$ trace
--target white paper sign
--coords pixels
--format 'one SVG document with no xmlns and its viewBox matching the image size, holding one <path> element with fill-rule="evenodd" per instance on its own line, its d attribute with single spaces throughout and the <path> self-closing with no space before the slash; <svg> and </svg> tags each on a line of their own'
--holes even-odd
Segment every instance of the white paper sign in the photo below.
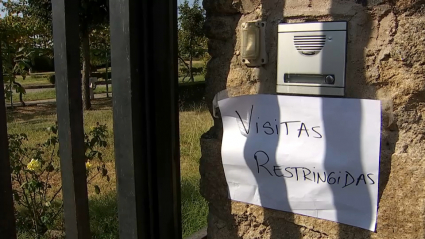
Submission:
<svg viewBox="0 0 425 239">
<path fill-rule="evenodd" d="M 249 95 L 218 101 L 224 128 L 222 147 L 222 159 L 226 178 L 229 188 L 229 197 L 233 200 L 254 204 L 269 208 L 297 213 L 355 226 L 374 231 L 376 223 L 379 169 L 381 113 L 380 101 L 351 99 L 264 95 Z"/>
</svg>

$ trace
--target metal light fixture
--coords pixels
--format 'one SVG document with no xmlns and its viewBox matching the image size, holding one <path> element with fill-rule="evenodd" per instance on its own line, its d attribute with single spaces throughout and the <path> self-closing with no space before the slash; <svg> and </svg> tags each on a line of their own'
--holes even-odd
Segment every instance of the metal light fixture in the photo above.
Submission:
<svg viewBox="0 0 425 239">
<path fill-rule="evenodd" d="M 242 24 L 241 31 L 241 51 L 242 63 L 246 64 L 247 66 L 254 67 L 260 66 L 268 62 L 265 46 L 265 32 L 266 22 L 260 21 L 249 21 L 251 22 L 246 22 Z"/>
</svg>

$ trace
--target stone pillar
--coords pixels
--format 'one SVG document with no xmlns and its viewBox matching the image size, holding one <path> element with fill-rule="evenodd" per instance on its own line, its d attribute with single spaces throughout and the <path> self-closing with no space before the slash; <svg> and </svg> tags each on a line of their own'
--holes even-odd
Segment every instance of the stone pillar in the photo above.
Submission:
<svg viewBox="0 0 425 239">
<path fill-rule="evenodd" d="M 202 194 L 209 203 L 208 232 L 208 239 L 247 238 L 341 238 L 345 239 L 354 238 L 425 238 L 425 232 L 425 126 L 424 122 L 425 112 L 425 2 L 420 0 L 277 0 L 204 0 L 204 6 L 207 12 L 207 22 L 205 27 L 209 40 L 208 47 L 212 59 L 208 64 L 206 80 L 207 84 L 206 99 L 211 110 L 211 103 L 215 94 L 224 89 L 231 89 L 236 94 L 275 93 L 276 78 L 277 32 L 277 24 L 282 21 L 292 22 L 344 20 L 349 22 L 347 73 L 347 97 L 381 100 L 383 105 L 378 221 L 376 233 L 337 223 L 269 209 L 243 203 L 230 201 L 227 197 L 227 186 L 221 161 L 221 147 L 222 125 L 220 119 L 215 119 L 215 126 L 201 138 L 202 154 L 200 170 Z M 241 63 L 239 30 L 242 23 L 258 19 L 267 21 L 266 43 L 270 62 L 261 68 L 248 68 Z"/>
</svg>

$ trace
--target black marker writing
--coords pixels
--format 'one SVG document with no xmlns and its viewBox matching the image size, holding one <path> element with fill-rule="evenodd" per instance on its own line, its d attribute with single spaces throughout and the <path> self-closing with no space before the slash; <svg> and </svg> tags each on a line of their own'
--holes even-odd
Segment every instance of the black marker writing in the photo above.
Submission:
<svg viewBox="0 0 425 239">
<path fill-rule="evenodd" d="M 305 124 L 303 123 L 301 123 L 301 125 L 298 131 L 299 131 L 298 138 L 301 136 L 302 131 L 306 131 L 304 132 L 308 135 L 306 136 L 309 137 L 309 134 Z"/>
<path fill-rule="evenodd" d="M 251 120 L 254 107 L 254 105 L 252 105 L 251 110 L 251 112 L 249 118 L 248 127 L 247 129 L 238 111 L 235 111 L 239 118 L 241 122 L 246 133 L 247 134 L 249 134 L 251 125 Z"/>
<path fill-rule="evenodd" d="M 254 159 L 256 160 L 257 164 L 257 170 L 259 174 L 260 172 L 260 167 L 261 167 L 267 170 L 268 173 L 272 176 L 274 175 L 263 165 L 266 165 L 269 161 L 269 156 L 263 151 L 257 151 L 254 155 Z M 259 166 L 257 154 L 262 154 L 266 156 L 267 157 L 267 161 L 264 164 L 260 165 Z"/>
<path fill-rule="evenodd" d="M 350 185 L 355 181 L 353 176 L 348 172 L 346 170 L 346 177 L 345 184 L 343 188 L 344 188 Z M 350 176 L 350 177 L 352 181 L 352 182 L 347 184 L 348 180 L 348 176 Z"/>
<path fill-rule="evenodd" d="M 285 121 L 287 122 L 282 122 L 279 124 L 284 124 L 286 128 L 286 135 L 290 134 L 289 133 L 289 131 L 288 124 L 291 123 L 298 123 L 301 121 Z"/>
<path fill-rule="evenodd" d="M 274 134 L 274 131 L 272 127 L 271 126 L 270 122 L 266 122 L 263 124 L 263 128 L 265 129 L 269 129 L 264 131 L 267 135 L 271 135 Z"/>
<path fill-rule="evenodd" d="M 260 134 L 264 134 L 270 136 L 274 135 L 278 136 L 281 132 L 280 127 L 285 127 L 286 135 L 295 134 L 297 131 L 298 138 L 305 137 L 310 138 L 310 137 L 318 139 L 324 138 L 323 137 L 320 131 L 321 126 L 316 126 L 312 127 L 301 121 L 286 121 L 280 122 L 275 118 L 271 120 L 263 119 L 262 117 L 255 113 L 254 106 L 253 104 L 248 115 L 248 120 L 244 120 L 241 115 L 237 110 L 235 111 L 236 115 L 236 119 L 238 123 L 241 127 L 244 135 L 253 133 Z M 255 132 L 251 132 L 251 124 L 255 125 Z M 297 126 L 293 125 L 297 123 Z"/>
<path fill-rule="evenodd" d="M 369 176 L 374 175 L 370 173 L 368 174 L 367 175 L 367 176 L 372 183 L 370 184 L 375 184 L 374 180 Z"/>
<path fill-rule="evenodd" d="M 336 186 L 340 186 L 341 188 L 345 188 L 351 186 L 372 185 L 376 183 L 371 177 L 375 174 L 370 173 L 366 174 L 361 173 L 359 174 L 350 173 L 349 171 L 332 171 L 328 172 L 324 171 L 317 171 L 314 166 L 313 169 L 306 167 L 286 167 L 282 165 L 274 165 L 271 163 L 269 155 L 264 151 L 260 150 L 254 153 L 254 157 L 256 164 L 256 174 L 263 174 L 265 173 L 273 177 L 285 178 L 297 181 L 310 181 L 316 184 L 320 184 L 323 183 Z"/>
<path fill-rule="evenodd" d="M 312 136 L 315 138 L 322 138 L 322 136 L 317 130 L 316 132 L 316 128 L 320 128 L 320 126 L 314 126 L 316 127 L 312 127 L 312 131 L 314 131 L 318 136 L 319 137 Z"/>
</svg>

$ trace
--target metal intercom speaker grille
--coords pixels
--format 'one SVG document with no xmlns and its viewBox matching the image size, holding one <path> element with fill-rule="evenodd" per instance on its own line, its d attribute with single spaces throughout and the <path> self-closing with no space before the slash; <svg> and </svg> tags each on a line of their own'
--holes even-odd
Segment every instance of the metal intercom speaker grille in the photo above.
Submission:
<svg viewBox="0 0 425 239">
<path fill-rule="evenodd" d="M 326 42 L 326 35 L 297 35 L 299 36 L 294 36 L 294 45 L 298 52 L 304 55 L 315 55 L 319 53 L 322 49 L 324 46 Z"/>
</svg>

